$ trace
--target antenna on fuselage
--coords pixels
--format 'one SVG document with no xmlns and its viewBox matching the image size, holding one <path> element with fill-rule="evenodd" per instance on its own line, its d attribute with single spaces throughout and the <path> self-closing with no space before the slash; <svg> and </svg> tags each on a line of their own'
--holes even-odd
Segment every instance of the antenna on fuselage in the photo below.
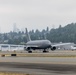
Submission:
<svg viewBox="0 0 76 75">
<path fill-rule="evenodd" d="M 31 39 L 28 31 L 26 27 L 25 29 L 26 33 L 27 42 L 30 41 L 31 41 Z"/>
</svg>

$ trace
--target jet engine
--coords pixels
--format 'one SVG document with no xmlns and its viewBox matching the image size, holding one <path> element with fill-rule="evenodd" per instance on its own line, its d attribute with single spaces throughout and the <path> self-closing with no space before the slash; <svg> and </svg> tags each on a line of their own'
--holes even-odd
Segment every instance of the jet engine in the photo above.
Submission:
<svg viewBox="0 0 76 75">
<path fill-rule="evenodd" d="M 54 46 L 52 47 L 51 48 L 52 51 L 56 50 L 56 47 Z"/>
</svg>

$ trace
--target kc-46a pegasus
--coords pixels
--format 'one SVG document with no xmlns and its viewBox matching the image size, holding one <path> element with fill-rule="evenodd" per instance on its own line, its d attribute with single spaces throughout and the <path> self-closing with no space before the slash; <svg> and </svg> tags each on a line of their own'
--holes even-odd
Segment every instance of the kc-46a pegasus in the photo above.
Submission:
<svg viewBox="0 0 76 75">
<path fill-rule="evenodd" d="M 44 52 L 48 52 L 49 47 L 52 51 L 56 50 L 56 46 L 64 45 L 66 44 L 60 44 L 52 45 L 52 43 L 48 40 L 47 39 L 41 40 L 31 40 L 30 36 L 28 32 L 27 27 L 26 30 L 27 42 L 25 46 L 25 49 L 29 52 L 27 53 L 32 53 L 32 50 L 37 50 L 35 49 L 39 50 L 43 50 L 43 54 Z"/>
</svg>

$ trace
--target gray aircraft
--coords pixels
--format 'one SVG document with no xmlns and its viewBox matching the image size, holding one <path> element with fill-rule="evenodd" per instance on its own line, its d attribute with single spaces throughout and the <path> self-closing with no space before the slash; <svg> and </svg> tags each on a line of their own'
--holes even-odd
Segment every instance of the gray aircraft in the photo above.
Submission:
<svg viewBox="0 0 76 75">
<path fill-rule="evenodd" d="M 45 39 L 46 40 L 31 40 L 30 36 L 27 29 L 26 27 L 26 34 L 28 43 L 27 41 L 25 48 L 28 52 L 28 53 L 32 53 L 32 50 L 37 50 L 35 49 L 43 50 L 43 52 L 48 52 L 49 47 L 52 51 L 56 50 L 56 47 L 62 46 L 70 44 L 71 43 L 61 43 L 53 45 L 52 44 L 50 41 Z"/>
<path fill-rule="evenodd" d="M 26 30 L 26 34 L 28 43 L 27 41 L 25 48 L 29 53 L 32 53 L 32 48 L 33 50 L 40 49 L 44 51 L 42 52 L 48 52 L 47 49 L 51 48 L 49 49 L 54 50 L 57 48 L 54 46 L 52 46 L 50 41 L 45 39 L 46 40 L 34 40 L 32 41 L 28 32 L 27 27 Z"/>
</svg>

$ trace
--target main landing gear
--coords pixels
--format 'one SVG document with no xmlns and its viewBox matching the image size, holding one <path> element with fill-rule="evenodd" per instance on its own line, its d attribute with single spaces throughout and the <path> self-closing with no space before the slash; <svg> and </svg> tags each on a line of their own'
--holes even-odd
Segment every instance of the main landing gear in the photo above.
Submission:
<svg viewBox="0 0 76 75">
<path fill-rule="evenodd" d="M 44 53 L 50 52 L 44 49 L 43 52 Z"/>
<path fill-rule="evenodd" d="M 29 49 L 28 53 L 32 53 L 31 49 L 30 51 Z"/>
</svg>

